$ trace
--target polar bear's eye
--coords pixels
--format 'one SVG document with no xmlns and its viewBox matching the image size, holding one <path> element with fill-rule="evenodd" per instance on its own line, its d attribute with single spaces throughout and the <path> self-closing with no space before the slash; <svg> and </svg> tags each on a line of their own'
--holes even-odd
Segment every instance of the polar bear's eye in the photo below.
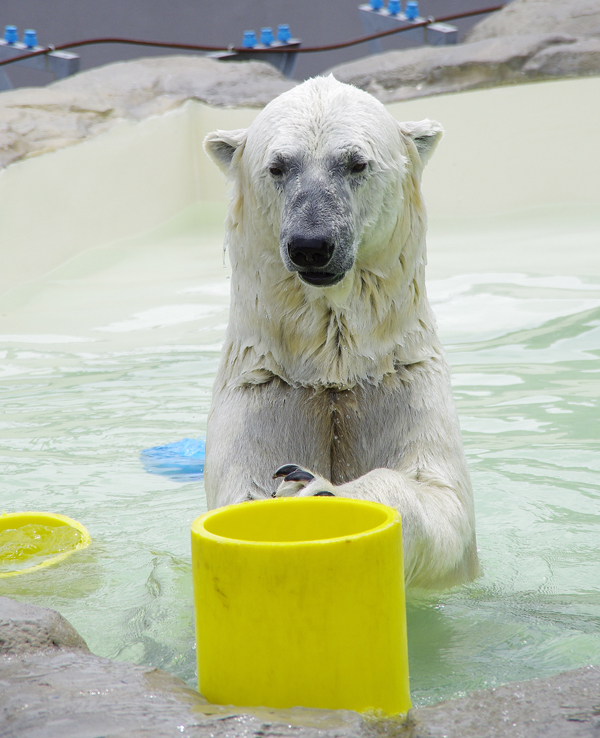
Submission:
<svg viewBox="0 0 600 738">
<path fill-rule="evenodd" d="M 278 166 L 274 165 L 269 167 L 269 173 L 274 177 L 281 177 L 283 174 L 283 169 Z"/>
<path fill-rule="evenodd" d="M 356 162 L 351 163 L 350 167 L 350 171 L 354 174 L 356 174 L 364 172 L 367 166 L 367 163 L 365 162 L 356 161 Z"/>
</svg>

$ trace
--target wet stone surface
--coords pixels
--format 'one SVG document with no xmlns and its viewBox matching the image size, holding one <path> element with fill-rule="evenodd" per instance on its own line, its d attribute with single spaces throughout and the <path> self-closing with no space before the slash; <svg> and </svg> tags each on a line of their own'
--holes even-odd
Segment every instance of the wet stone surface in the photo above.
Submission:
<svg viewBox="0 0 600 738">
<path fill-rule="evenodd" d="M 53 610 L 17 602 L 7 597 L 0 597 L 0 654 L 9 656 L 14 655 L 21 655 L 29 651 L 60 648 L 89 652 L 86 643 L 73 627 L 58 613 Z"/>
<path fill-rule="evenodd" d="M 55 611 L 0 598 L 0 738 L 156 738 L 186 736 L 197 738 L 287 736 L 298 738 L 366 738 L 380 736 L 415 738 L 494 738 L 498 736 L 568 738 L 600 736 L 600 668 L 589 667 L 543 679 L 479 691 L 464 698 L 412 711 L 407 720 L 366 719 L 354 712 L 297 708 L 282 710 L 211 705 L 177 678 L 162 671 L 98 657 L 90 653 L 74 629 Z"/>
<path fill-rule="evenodd" d="M 445 702 L 417 711 L 418 724 L 412 735 L 416 738 L 460 738 L 494 738 L 498 736 L 511 736 L 515 738 L 560 738 L 600 736 L 600 668 L 591 666 L 563 673 L 550 678 L 510 684 L 490 690 L 479 690 L 462 699 Z"/>
</svg>

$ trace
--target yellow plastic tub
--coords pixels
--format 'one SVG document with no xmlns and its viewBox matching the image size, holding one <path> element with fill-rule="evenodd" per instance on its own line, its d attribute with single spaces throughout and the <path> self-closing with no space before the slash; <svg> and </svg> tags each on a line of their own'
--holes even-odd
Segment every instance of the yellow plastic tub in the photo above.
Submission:
<svg viewBox="0 0 600 738">
<path fill-rule="evenodd" d="M 410 708 L 401 529 L 398 511 L 376 503 L 333 497 L 309 497 L 259 501 L 221 508 L 200 516 L 192 523 L 192 553 L 199 690 L 209 701 L 220 704 L 255 705 L 282 708 L 296 706 L 383 712 L 387 714 L 406 713 Z"/>
<path fill-rule="evenodd" d="M 40 512 L 17 512 L 0 514 L 0 578 L 10 577 L 32 572 L 61 562 L 75 551 L 89 546 L 91 538 L 86 528 L 80 523 L 64 515 Z"/>
</svg>

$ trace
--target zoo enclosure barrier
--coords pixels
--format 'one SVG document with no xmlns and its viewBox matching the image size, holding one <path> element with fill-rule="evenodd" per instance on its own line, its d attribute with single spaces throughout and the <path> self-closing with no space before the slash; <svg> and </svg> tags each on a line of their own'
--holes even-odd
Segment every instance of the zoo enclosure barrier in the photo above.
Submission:
<svg viewBox="0 0 600 738">
<path fill-rule="evenodd" d="M 4 39 L 0 39 L 0 68 L 12 64 L 23 64 L 54 73 L 58 78 L 79 72 L 79 56 L 65 52 L 69 49 L 101 44 L 121 44 L 202 52 L 224 60 L 241 60 L 256 59 L 270 62 L 288 76 L 292 75 L 297 54 L 325 52 L 347 48 L 364 43 L 378 43 L 380 39 L 400 33 L 441 25 L 464 18 L 496 12 L 505 7 L 505 3 L 497 5 L 436 18 L 432 17 L 411 19 L 399 13 L 396 20 L 407 23 L 346 41 L 326 45 L 301 47 L 298 39 L 290 38 L 283 41 L 275 41 L 269 44 L 216 46 L 163 42 L 117 37 L 93 38 L 57 45 L 38 46 L 35 31 L 26 30 L 22 44 L 18 42 L 15 26 L 6 26 Z M 0 77 L 0 91 L 13 87 L 3 71 Z M 360 11 L 373 11 L 373 4 L 359 7 Z M 381 10 L 375 9 L 375 13 L 383 14 Z M 372 52 L 378 48 L 371 46 Z"/>
</svg>

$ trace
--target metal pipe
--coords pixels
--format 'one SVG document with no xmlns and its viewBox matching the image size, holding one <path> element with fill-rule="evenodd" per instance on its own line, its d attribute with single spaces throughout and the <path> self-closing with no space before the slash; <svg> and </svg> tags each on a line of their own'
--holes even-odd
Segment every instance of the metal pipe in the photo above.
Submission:
<svg viewBox="0 0 600 738">
<path fill-rule="evenodd" d="M 111 43 L 175 49 L 189 51 L 217 52 L 226 51 L 248 54 L 259 53 L 259 54 L 282 53 L 282 47 L 253 49 L 235 46 L 211 46 L 161 42 L 112 37 L 90 39 L 53 46 L 53 45 L 10 59 L 0 61 L 0 66 L 6 65 L 52 52 L 90 45 Z M 346 48 L 420 27 L 425 27 L 433 23 L 443 23 L 464 18 L 498 11 L 505 7 L 505 3 L 500 5 L 474 10 L 437 18 L 431 17 L 424 21 L 381 32 L 334 44 L 320 46 L 295 48 L 293 53 L 312 53 L 336 50 Z"/>
</svg>

